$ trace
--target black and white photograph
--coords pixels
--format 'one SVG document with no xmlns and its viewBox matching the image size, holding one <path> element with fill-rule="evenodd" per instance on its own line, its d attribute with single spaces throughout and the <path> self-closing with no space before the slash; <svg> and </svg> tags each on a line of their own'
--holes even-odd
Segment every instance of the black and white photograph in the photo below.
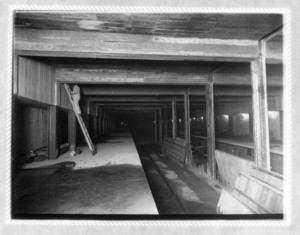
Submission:
<svg viewBox="0 0 300 235">
<path fill-rule="evenodd" d="M 266 232 L 264 225 L 270 226 L 270 234 L 280 234 L 288 229 L 298 204 L 292 201 L 297 181 L 295 174 L 297 153 L 292 150 L 300 136 L 293 135 L 292 115 L 298 109 L 292 102 L 291 90 L 295 90 L 295 70 L 299 68 L 292 62 L 297 52 L 291 49 L 293 25 L 289 8 L 232 8 L 164 8 L 99 8 L 89 5 L 81 7 L 72 6 L 6 5 L 8 24 L 7 38 L 8 54 L 3 51 L 5 74 L 1 82 L 6 87 L 3 114 L 3 130 L 6 134 L 3 143 L 3 175 L 1 185 L 3 192 L 3 231 L 8 234 L 21 234 L 20 226 L 32 226 L 33 234 L 67 233 L 75 230 L 74 234 L 97 234 L 106 223 L 111 224 L 115 234 L 122 234 L 122 230 L 117 230 L 118 225 L 132 225 L 123 232 L 131 235 L 135 224 L 148 226 L 144 234 L 160 234 L 167 230 L 158 231 L 159 226 L 170 225 L 173 234 L 182 234 L 184 226 L 177 230 L 175 226 L 183 223 L 194 235 L 203 225 L 207 233 L 211 225 L 216 232 L 249 234 L 252 227 Z M 85 230 L 89 225 L 100 225 L 99 230 Z M 51 225 L 60 225 L 61 229 L 51 229 Z M 298 234 L 295 226 L 289 234 Z M 249 227 L 240 231 L 238 225 Z M 113 234 L 108 229 L 102 234 Z M 149 232 L 151 225 L 158 227 Z M 78 231 L 74 226 L 83 225 Z M 40 230 L 34 227 L 47 226 Z"/>
</svg>

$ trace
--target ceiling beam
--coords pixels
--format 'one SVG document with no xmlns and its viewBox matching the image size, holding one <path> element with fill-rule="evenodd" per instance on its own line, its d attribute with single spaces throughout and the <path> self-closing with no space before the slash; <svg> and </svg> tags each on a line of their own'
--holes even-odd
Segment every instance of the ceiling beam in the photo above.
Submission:
<svg viewBox="0 0 300 235">
<path fill-rule="evenodd" d="M 81 83 L 98 84 L 171 84 L 181 84 L 185 85 L 206 84 L 208 76 L 199 69 L 200 66 L 168 66 L 170 67 L 162 66 L 130 66 L 118 65 L 112 66 L 98 65 L 102 68 L 95 69 L 79 68 L 56 68 L 56 81 L 63 83 L 73 83 L 77 84 Z"/>
<path fill-rule="evenodd" d="M 95 87 L 83 87 L 81 88 L 83 95 L 88 96 L 138 96 L 148 96 L 150 95 L 155 96 L 159 96 L 168 95 L 166 96 L 175 95 L 183 95 L 185 91 L 185 88 L 173 87 L 148 87 L 138 87 L 140 86 L 134 87 L 112 87 L 99 86 Z M 252 96 L 251 86 L 223 86 L 221 87 L 215 86 L 215 96 L 233 96 L 231 97 L 240 96 Z M 190 95 L 195 95 L 202 96 L 205 92 L 202 87 L 194 87 L 190 88 Z M 282 87 L 274 87 L 268 89 L 268 96 L 277 95 L 282 95 Z"/>
<path fill-rule="evenodd" d="M 87 101 L 94 102 L 118 102 L 122 103 L 135 102 L 135 103 L 142 102 L 171 102 L 173 96 L 170 97 L 166 96 L 125 96 L 117 97 L 119 96 L 114 96 L 110 97 L 106 96 L 102 96 L 96 97 L 98 96 L 92 97 L 89 96 L 85 98 Z M 201 101 L 205 100 L 205 97 L 197 96 L 192 96 L 191 100 L 195 102 L 197 101 Z M 177 100 L 182 100 L 183 102 L 183 97 L 177 96 Z"/>
<path fill-rule="evenodd" d="M 88 96 L 108 96 L 106 95 L 113 96 L 147 96 L 151 95 L 151 96 L 176 95 L 183 95 L 185 91 L 185 89 L 184 88 L 174 87 L 140 87 L 139 86 L 135 87 L 111 87 L 99 86 L 95 87 L 89 86 L 91 87 L 81 87 L 81 92 L 82 90 L 83 95 Z M 190 94 L 193 95 L 203 95 L 204 93 L 204 88 L 199 87 L 195 87 L 193 88 L 189 88 L 190 90 Z"/>
<path fill-rule="evenodd" d="M 258 57 L 258 45 L 257 41 L 252 40 L 204 39 L 200 39 L 194 42 L 189 40 L 187 41 L 173 41 L 175 40 L 159 41 L 155 40 L 155 37 L 148 35 L 126 34 L 110 33 L 90 32 L 55 30 L 21 29 L 16 27 L 15 34 L 15 50 L 20 55 L 50 56 L 63 57 L 101 58 L 141 59 L 158 60 L 196 60 L 219 61 L 249 61 Z"/>
<path fill-rule="evenodd" d="M 239 74 L 219 73 L 215 73 L 213 76 L 213 83 L 217 85 L 251 85 L 251 75 L 249 74 Z M 267 77 L 267 80 L 268 86 L 282 86 L 283 84 L 282 77 L 283 79 L 282 74 L 278 74 L 271 76 Z"/>
</svg>

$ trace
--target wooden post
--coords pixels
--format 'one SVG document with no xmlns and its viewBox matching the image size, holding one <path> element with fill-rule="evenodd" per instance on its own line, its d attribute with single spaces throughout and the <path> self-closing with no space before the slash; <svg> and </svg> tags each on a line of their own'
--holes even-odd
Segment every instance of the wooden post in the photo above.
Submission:
<svg viewBox="0 0 300 235">
<path fill-rule="evenodd" d="M 98 135 L 97 129 L 98 131 L 98 127 L 97 116 L 93 116 L 93 129 L 94 127 L 93 133 L 94 131 L 93 135 L 94 139 L 97 139 L 98 137 L 97 133 Z"/>
<path fill-rule="evenodd" d="M 187 90 L 184 95 L 184 110 L 185 128 L 185 138 L 187 146 L 186 158 L 186 162 L 190 162 L 191 161 L 190 138 L 190 106 L 189 91 Z"/>
<path fill-rule="evenodd" d="M 168 135 L 168 114 L 167 105 L 165 105 L 164 112 L 164 137 L 165 139 Z"/>
<path fill-rule="evenodd" d="M 49 126 L 48 135 L 49 133 L 48 142 L 48 159 L 56 159 L 58 155 L 57 142 L 57 106 L 50 105 L 48 109 L 49 115 Z"/>
<path fill-rule="evenodd" d="M 215 149 L 215 132 L 214 111 L 214 100 L 213 85 L 212 80 L 213 82 L 212 76 L 212 72 L 210 75 L 209 73 L 209 78 L 210 82 L 206 85 L 206 113 L 207 133 L 207 139 L 208 159 L 208 174 L 213 180 L 216 179 L 216 170 Z"/>
<path fill-rule="evenodd" d="M 161 135 L 163 135 L 162 120 L 162 109 L 160 108 L 158 112 L 159 116 L 158 121 L 159 119 L 159 143 L 162 144 L 163 136 Z"/>
<path fill-rule="evenodd" d="M 172 138 L 176 138 L 177 134 L 177 117 L 176 113 L 177 115 L 176 108 L 176 99 L 177 98 L 173 97 L 172 102 Z"/>
<path fill-rule="evenodd" d="M 76 118 L 75 114 L 73 110 L 68 110 L 68 139 L 71 151 L 75 151 L 76 147 L 76 131 L 77 133 L 76 126 Z"/>
<path fill-rule="evenodd" d="M 100 126 L 99 124 L 100 129 L 100 133 L 99 131 L 100 134 L 100 137 L 103 137 L 104 133 L 103 132 L 103 113 L 102 108 L 99 108 L 99 118 Z"/>
<path fill-rule="evenodd" d="M 154 122 L 153 120 L 154 124 L 153 122 L 154 126 L 154 142 L 157 143 L 158 139 L 157 124 L 157 112 L 155 112 L 157 111 L 153 112 L 154 118 Z"/>
<path fill-rule="evenodd" d="M 232 114 L 229 114 L 228 117 L 228 127 L 229 131 L 228 129 L 229 136 L 231 136 L 231 138 L 234 134 L 233 133 L 233 118 Z"/>
<path fill-rule="evenodd" d="M 260 41 L 259 44 L 260 56 L 255 60 L 251 62 L 252 89 L 253 128 L 254 150 L 255 164 L 260 167 L 270 170 L 270 162 L 269 139 L 268 112 L 267 98 L 266 79 L 266 65 L 265 60 L 266 48 L 265 41 Z"/>
</svg>

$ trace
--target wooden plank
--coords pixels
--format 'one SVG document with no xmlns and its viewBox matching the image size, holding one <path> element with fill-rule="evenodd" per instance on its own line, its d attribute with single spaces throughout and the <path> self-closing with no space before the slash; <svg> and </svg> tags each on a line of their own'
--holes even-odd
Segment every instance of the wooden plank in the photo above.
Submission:
<svg viewBox="0 0 300 235">
<path fill-rule="evenodd" d="M 145 106 L 136 107 L 132 106 L 134 107 L 103 107 L 103 110 L 109 112 L 114 111 L 118 112 L 119 111 L 156 111 L 161 107 L 157 106 L 153 106 L 143 107 Z"/>
<path fill-rule="evenodd" d="M 187 149 L 186 147 L 187 152 L 186 150 L 185 162 L 191 162 L 191 157 L 190 140 L 190 100 L 189 91 L 188 89 L 184 95 L 184 110 L 185 128 L 185 138 Z"/>
<path fill-rule="evenodd" d="M 122 102 L 126 103 L 131 102 L 163 102 L 167 101 L 170 102 L 172 101 L 172 97 L 160 96 L 159 97 L 155 96 L 128 96 L 122 97 L 114 96 L 108 97 L 110 96 L 90 96 L 86 98 L 89 102 L 103 102 L 101 103 L 110 102 Z M 196 101 L 202 100 L 200 99 L 196 99 Z"/>
<path fill-rule="evenodd" d="M 13 80 L 12 78 L 13 82 L 13 94 L 18 94 L 18 71 L 19 67 L 18 64 L 19 56 L 13 53 L 13 68 L 12 72 Z"/>
<path fill-rule="evenodd" d="M 77 132 L 76 125 L 76 117 L 73 110 L 68 110 L 68 136 L 70 148 L 71 151 L 75 151 L 76 147 L 76 136 Z"/>
<path fill-rule="evenodd" d="M 120 102 L 122 103 L 116 102 L 108 103 L 110 102 L 104 103 L 98 103 L 98 102 L 94 104 L 98 107 L 106 108 L 110 107 L 114 108 L 121 107 L 153 107 L 164 107 L 165 102 L 159 103 L 126 103 Z"/>
<path fill-rule="evenodd" d="M 158 128 L 157 121 L 158 123 L 157 116 L 157 112 L 153 112 L 154 119 L 153 123 L 154 123 L 153 127 L 154 125 L 154 142 L 157 143 L 158 141 L 158 131 L 157 128 L 158 130 L 157 126 Z"/>
<path fill-rule="evenodd" d="M 167 105 L 165 105 L 164 108 L 164 138 L 165 140 L 168 135 L 168 114 Z"/>
<path fill-rule="evenodd" d="M 55 86 L 54 69 L 49 65 L 39 61 L 39 60 L 31 58 L 19 57 L 18 66 L 18 95 L 22 97 L 28 98 L 34 100 L 48 104 L 55 105 Z"/>
<path fill-rule="evenodd" d="M 151 36 L 145 35 L 121 34 L 93 32 L 81 32 L 58 30 L 47 30 L 25 29 L 16 28 L 15 48 L 19 54 L 27 55 L 46 56 L 81 57 L 105 58 L 148 59 L 158 59 L 189 60 L 197 60 L 204 59 L 214 61 L 248 61 L 257 57 L 258 53 L 256 41 L 248 41 L 243 44 L 239 44 L 235 43 L 231 40 L 207 39 L 194 43 L 186 42 L 180 43 L 157 40 Z"/>
<path fill-rule="evenodd" d="M 214 77 L 214 84 L 219 85 L 251 85 L 251 74 L 228 74 L 216 73 Z M 283 84 L 283 78 L 282 74 L 275 74 L 271 76 L 270 76 L 267 78 L 268 82 L 268 86 L 282 86 Z"/>
<path fill-rule="evenodd" d="M 67 83 L 72 83 L 79 84 L 77 83 L 100 84 L 170 84 L 205 84 L 207 81 L 207 76 L 205 72 L 201 71 L 200 66 L 176 66 L 138 65 L 139 66 L 131 65 L 113 65 L 101 64 L 96 68 L 78 68 L 77 66 L 73 68 L 56 68 L 56 78 L 58 82 Z"/>
<path fill-rule="evenodd" d="M 97 139 L 98 137 L 98 130 L 97 132 L 98 128 L 98 125 L 97 116 L 93 116 L 93 129 L 94 127 L 93 131 L 93 135 L 94 139 Z"/>
<path fill-rule="evenodd" d="M 175 138 L 176 138 L 177 134 L 177 119 L 176 104 L 176 99 L 177 98 L 173 97 L 172 104 L 172 137 Z"/>
<path fill-rule="evenodd" d="M 207 140 L 208 160 L 208 174 L 214 181 L 216 178 L 216 170 L 215 149 L 215 132 L 214 103 L 214 86 L 212 82 L 211 82 L 206 85 L 206 110 L 207 130 Z M 212 76 L 213 76 L 211 72 L 209 80 L 211 81 L 213 80 Z"/>
<path fill-rule="evenodd" d="M 48 159 L 55 159 L 58 157 L 57 142 L 57 106 L 50 105 L 48 109 L 49 117 L 49 124 L 48 135 L 49 133 L 48 142 Z"/>
<path fill-rule="evenodd" d="M 81 90 L 85 96 L 112 96 L 110 97 L 117 96 L 160 96 L 158 95 L 165 96 L 184 95 L 185 91 L 185 88 L 157 87 L 137 87 L 139 88 L 133 87 L 107 87 L 103 86 L 87 87 L 83 86 Z M 229 86 L 217 86 L 215 89 L 215 96 L 232 96 L 230 97 L 239 96 L 243 96 L 243 97 L 252 95 L 252 90 L 250 86 L 237 87 Z M 201 96 L 206 96 L 204 86 L 196 86 L 190 88 L 190 95 Z M 283 89 L 282 87 L 274 87 L 268 89 L 268 95 L 271 96 L 277 95 L 282 95 Z"/>
<path fill-rule="evenodd" d="M 282 14 L 206 14 L 201 13 L 181 14 L 166 14 L 132 13 L 128 14 L 120 13 L 63 13 L 27 13 L 18 12 L 16 15 L 17 23 L 22 26 L 26 26 L 30 28 L 41 29 L 80 31 L 84 32 L 89 31 L 124 34 L 129 33 L 136 35 L 154 35 L 161 40 L 160 38 L 168 38 L 164 40 L 181 41 L 189 40 L 194 42 L 202 38 L 210 38 L 229 39 L 233 38 L 242 40 L 249 39 L 257 40 L 266 34 L 282 24 Z M 126 37 L 122 37 L 124 41 Z"/>
<path fill-rule="evenodd" d="M 269 137 L 268 114 L 267 96 L 266 79 L 266 65 L 265 56 L 266 50 L 264 41 L 260 41 L 259 47 L 261 52 L 259 57 L 255 60 L 251 62 L 252 86 L 252 104 L 253 122 L 254 120 L 253 126 L 254 130 L 253 131 L 254 144 L 255 148 L 254 150 L 255 162 L 257 166 L 270 170 L 270 154 Z"/>
<path fill-rule="evenodd" d="M 160 108 L 158 112 L 159 129 L 159 143 L 162 144 L 163 138 L 163 129 L 162 120 L 163 122 L 162 117 L 162 108 Z"/>
<path fill-rule="evenodd" d="M 224 86 L 220 87 L 216 86 L 215 89 L 214 95 L 217 96 L 233 96 L 231 97 L 238 96 L 250 96 L 250 98 L 252 94 L 252 90 L 250 86 L 249 87 L 245 86 L 241 87 L 235 86 L 237 87 L 227 86 L 229 87 Z M 273 88 L 268 88 L 268 95 L 271 96 L 278 96 L 282 95 L 283 89 L 283 87 L 271 87 Z"/>
</svg>

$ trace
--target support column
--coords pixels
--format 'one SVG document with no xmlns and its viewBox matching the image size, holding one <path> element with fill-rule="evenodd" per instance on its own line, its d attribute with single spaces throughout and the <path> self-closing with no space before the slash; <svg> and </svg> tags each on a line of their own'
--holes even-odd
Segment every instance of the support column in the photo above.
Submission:
<svg viewBox="0 0 300 235">
<path fill-rule="evenodd" d="M 107 113 L 104 113 L 104 131 L 106 137 L 108 134 L 108 124 Z"/>
<path fill-rule="evenodd" d="M 98 137 L 97 133 L 98 135 L 97 129 L 98 131 L 98 127 L 97 116 L 93 116 L 93 129 L 94 127 L 93 133 L 94 131 L 93 135 L 94 139 L 97 139 Z"/>
<path fill-rule="evenodd" d="M 163 136 L 161 135 L 163 135 L 162 120 L 162 109 L 160 108 L 158 112 L 158 114 L 159 118 L 158 116 L 159 124 L 159 143 L 162 144 Z"/>
<path fill-rule="evenodd" d="M 255 164 L 260 167 L 270 170 L 270 162 L 269 139 L 268 112 L 267 98 L 266 79 L 266 69 L 265 56 L 266 50 L 264 41 L 260 41 L 259 44 L 260 56 L 255 60 L 251 62 L 252 91 L 253 132 L 254 146 L 254 150 Z"/>
<path fill-rule="evenodd" d="M 208 159 L 208 174 L 211 178 L 212 180 L 216 179 L 216 170 L 215 149 L 215 132 L 214 111 L 214 95 L 213 91 L 212 74 L 210 74 L 209 77 L 209 82 L 206 86 L 206 111 L 207 131 L 207 139 Z"/>
<path fill-rule="evenodd" d="M 70 147 L 70 151 L 75 151 L 76 147 L 76 136 L 77 132 L 76 127 L 76 118 L 75 114 L 73 110 L 68 110 L 68 139 Z"/>
<path fill-rule="evenodd" d="M 228 129 L 229 135 L 229 136 L 233 136 L 234 135 L 233 132 L 233 118 L 232 114 L 229 114 L 228 117 L 228 125 L 229 123 L 228 127 L 229 131 Z M 250 120 L 251 122 L 251 119 Z"/>
<path fill-rule="evenodd" d="M 177 134 L 177 119 L 176 104 L 176 99 L 177 98 L 173 97 L 172 102 L 172 138 L 176 138 Z"/>
<path fill-rule="evenodd" d="M 168 135 L 168 118 L 167 105 L 165 105 L 164 110 L 164 137 L 165 139 Z"/>
<path fill-rule="evenodd" d="M 184 110 L 185 128 L 185 138 L 187 146 L 186 157 L 186 162 L 191 162 L 191 158 L 190 135 L 190 104 L 189 95 L 189 91 L 187 90 L 184 95 Z"/>
<path fill-rule="evenodd" d="M 153 112 L 154 118 L 154 142 L 157 143 L 158 139 L 157 123 L 157 112 L 155 112 L 157 111 Z"/>
<path fill-rule="evenodd" d="M 49 133 L 48 142 L 48 159 L 56 159 L 58 155 L 57 142 L 57 106 L 50 105 L 48 109 L 49 115 L 49 128 L 48 135 Z"/>
</svg>

